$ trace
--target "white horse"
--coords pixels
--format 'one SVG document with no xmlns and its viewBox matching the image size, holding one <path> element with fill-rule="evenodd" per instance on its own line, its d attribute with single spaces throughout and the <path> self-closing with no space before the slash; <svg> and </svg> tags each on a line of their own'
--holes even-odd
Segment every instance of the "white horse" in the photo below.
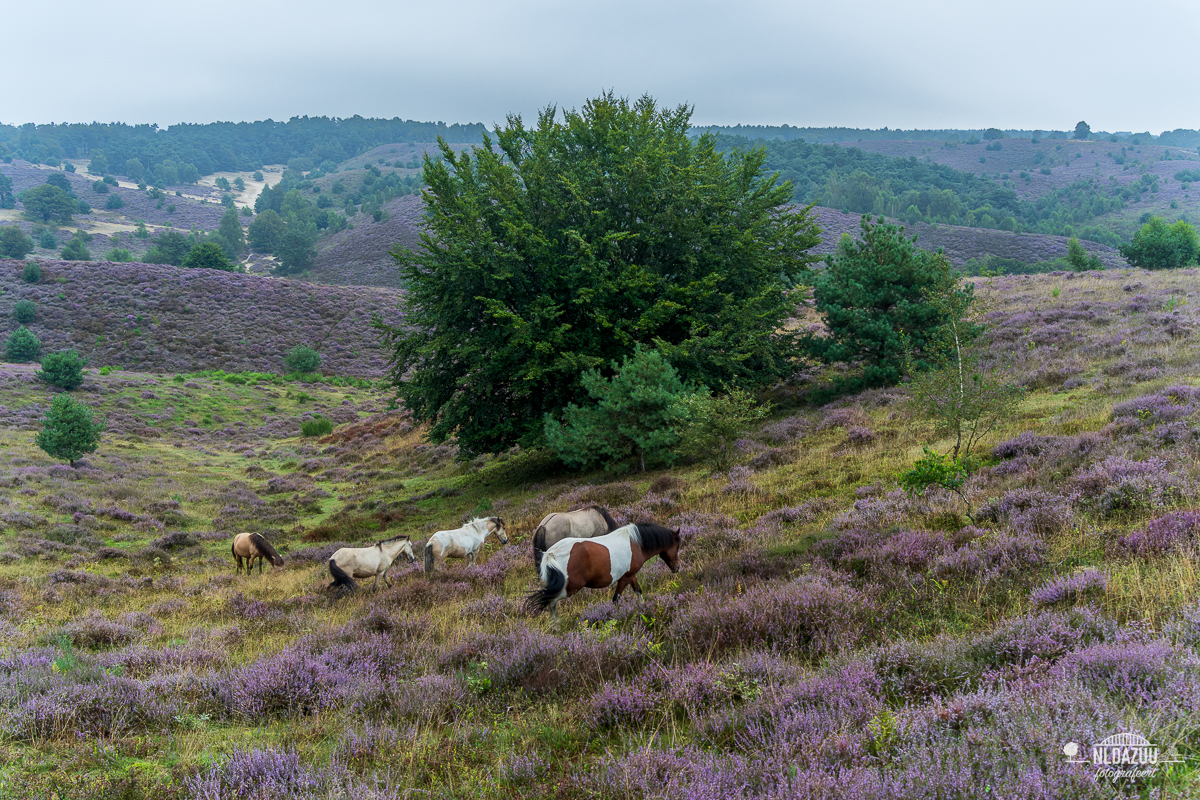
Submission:
<svg viewBox="0 0 1200 800">
<path fill-rule="evenodd" d="M 431 575 L 437 566 L 447 558 L 466 558 L 469 565 L 473 565 L 488 536 L 495 534 L 503 545 L 508 543 L 503 520 L 497 517 L 475 518 L 458 529 L 439 531 L 433 534 L 426 543 L 424 553 L 424 567 L 426 575 Z"/>
<path fill-rule="evenodd" d="M 378 591 L 381 576 L 385 585 L 388 585 L 387 571 L 399 555 L 404 554 L 411 564 L 415 559 L 411 542 L 407 535 L 400 535 L 364 548 L 341 548 L 332 555 L 328 563 L 330 572 L 334 579 L 329 588 L 339 587 L 343 592 L 352 592 L 357 590 L 357 585 L 354 579 L 374 578 L 373 587 Z"/>
</svg>

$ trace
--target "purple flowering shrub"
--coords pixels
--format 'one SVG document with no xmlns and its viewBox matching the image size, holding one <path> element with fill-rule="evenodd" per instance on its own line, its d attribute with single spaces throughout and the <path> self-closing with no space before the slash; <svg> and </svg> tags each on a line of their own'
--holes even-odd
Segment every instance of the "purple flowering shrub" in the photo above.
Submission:
<svg viewBox="0 0 1200 800">
<path fill-rule="evenodd" d="M 1118 549 L 1143 557 L 1193 549 L 1200 533 L 1200 511 L 1180 511 L 1167 514 L 1149 521 L 1144 528 L 1118 538 L 1116 545 Z"/>
<path fill-rule="evenodd" d="M 672 640 L 696 653 L 718 653 L 746 647 L 760 647 L 817 655 L 857 646 L 867 639 L 875 609 L 863 594 L 847 586 L 834 584 L 823 576 L 805 577 L 786 583 L 771 583 L 752 586 L 739 595 L 711 592 L 697 595 L 678 611 L 667 634 Z M 839 619 L 838 626 L 827 625 L 829 619 Z"/>
<path fill-rule="evenodd" d="M 1140 512 L 1148 509 L 1172 506 L 1195 494 L 1195 487 L 1191 478 L 1183 472 L 1171 471 L 1166 460 L 1159 458 L 1151 458 L 1141 461 L 1134 461 L 1118 456 L 1110 456 L 1079 474 L 1068 484 L 1072 500 L 1086 507 L 1093 508 L 1100 516 L 1105 517 L 1125 512 Z"/>
<path fill-rule="evenodd" d="M 1108 574 L 1089 568 L 1078 571 L 1071 575 L 1055 578 L 1030 593 L 1029 600 L 1036 606 L 1044 606 L 1066 601 L 1078 602 L 1089 598 L 1097 594 L 1102 595 L 1107 591 Z"/>
<path fill-rule="evenodd" d="M 1018 488 L 1007 492 L 998 499 L 982 507 L 977 516 L 979 520 L 1005 523 L 1021 536 L 1046 536 L 1069 528 L 1073 522 L 1073 512 L 1068 499 L 1040 489 Z"/>
</svg>

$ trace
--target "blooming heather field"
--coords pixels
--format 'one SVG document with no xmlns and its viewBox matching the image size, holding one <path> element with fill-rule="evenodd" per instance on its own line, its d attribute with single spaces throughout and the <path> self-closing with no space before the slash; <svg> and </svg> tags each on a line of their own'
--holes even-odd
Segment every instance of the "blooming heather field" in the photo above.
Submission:
<svg viewBox="0 0 1200 800">
<path fill-rule="evenodd" d="M 21 280 L 24 262 L 0 258 L 0 334 L 6 338 L 17 325 L 11 312 L 16 302 L 28 299 L 37 305 L 37 317 L 27 327 L 41 340 L 43 354 L 74 347 L 96 367 L 109 365 L 165 372 L 208 370 L 282 372 L 284 355 L 296 345 L 310 345 L 323 354 L 322 372 L 329 375 L 377 377 L 385 370 L 387 354 L 370 322 L 375 313 L 393 324 L 398 321 L 399 293 L 389 289 L 316 286 L 305 282 L 217 271 L 135 263 L 43 261 L 41 281 L 32 285 Z"/>
<path fill-rule="evenodd" d="M 37 417 L 52 396 L 27 367 L 0 367 L 0 658 L 0 781 L 3 797 L 220 798 L 994 798 L 1193 797 L 1200 791 L 1193 764 L 1200 747 L 1200 579 L 1194 564 L 1200 532 L 1200 303 L 1195 272 L 1114 272 L 994 279 L 979 290 L 999 298 L 987 335 L 994 358 L 1006 357 L 1030 395 L 984 444 L 984 465 L 966 484 L 975 524 L 954 495 L 906 496 L 895 483 L 934 435 L 908 412 L 903 389 L 874 390 L 821 408 L 793 407 L 745 435 L 740 465 L 715 476 L 695 467 L 626 477 L 540 473 L 527 453 L 457 463 L 452 445 L 433 446 L 375 390 L 124 372 L 90 376 L 78 395 L 111 420 L 100 449 L 73 469 L 51 461 L 31 443 Z M 681 528 L 683 569 L 676 576 L 655 560 L 641 573 L 647 601 L 612 606 L 605 592 L 584 592 L 564 605 L 561 632 L 521 610 L 533 582 L 529 533 L 543 513 L 591 502 L 604 503 L 620 521 L 654 518 Z M 511 543 L 489 542 L 482 563 L 427 580 L 417 565 L 396 567 L 393 588 L 330 602 L 324 561 L 336 547 L 406 532 L 418 539 L 481 513 L 505 518 Z M 1132 786 L 1108 781 L 1090 764 L 1070 764 L 1062 748 L 1075 741 L 1082 752 L 1116 732 L 1136 733 L 1185 759 Z M 261 530 L 285 555 L 284 567 L 234 577 L 229 537 L 238 530 Z M 300 418 L 320 412 L 339 426 L 322 440 L 298 436 Z M 805 390 L 780 386 L 779 399 Z"/>
</svg>

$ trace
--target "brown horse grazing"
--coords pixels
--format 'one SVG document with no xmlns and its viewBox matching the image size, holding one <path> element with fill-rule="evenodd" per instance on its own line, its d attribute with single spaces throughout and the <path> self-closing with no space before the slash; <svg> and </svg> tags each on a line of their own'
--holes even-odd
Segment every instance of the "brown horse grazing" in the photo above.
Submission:
<svg viewBox="0 0 1200 800">
<path fill-rule="evenodd" d="M 535 531 L 533 539 L 535 571 L 540 575 L 540 571 L 543 555 L 552 545 L 565 538 L 592 538 L 612 532 L 619 527 L 607 510 L 599 505 L 592 505 L 581 509 L 568 512 L 552 512 L 542 519 Z"/>
<path fill-rule="evenodd" d="M 268 541 L 258 533 L 249 532 L 238 534 L 234 537 L 231 548 L 232 554 L 236 560 L 237 566 L 236 574 L 240 574 L 243 567 L 243 559 L 246 559 L 246 575 L 252 574 L 254 559 L 258 560 L 259 572 L 262 573 L 262 562 L 265 557 L 276 567 L 283 566 L 284 560 Z"/>
<path fill-rule="evenodd" d="M 531 593 L 527 598 L 527 606 L 534 615 L 549 607 L 556 624 L 558 619 L 557 608 L 559 602 L 584 588 L 603 588 L 615 584 L 613 602 L 617 603 L 624 586 L 631 586 L 639 596 L 643 594 L 635 576 L 644 563 L 658 554 L 673 572 L 679 571 L 680 532 L 652 523 L 634 523 L 601 536 L 588 539 L 566 538 L 550 547 L 543 558 L 540 575 L 544 587 Z"/>
</svg>

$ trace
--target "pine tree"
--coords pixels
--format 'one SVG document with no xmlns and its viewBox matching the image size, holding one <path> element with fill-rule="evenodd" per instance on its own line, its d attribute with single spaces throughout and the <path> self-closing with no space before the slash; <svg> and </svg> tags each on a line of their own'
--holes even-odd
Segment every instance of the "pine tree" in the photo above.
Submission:
<svg viewBox="0 0 1200 800">
<path fill-rule="evenodd" d="M 615 362 L 611 365 L 617 374 L 610 380 L 594 369 L 583 375 L 582 384 L 595 403 L 582 406 L 571 404 L 565 409 L 561 423 L 548 414 L 544 424 L 547 441 L 564 463 L 584 469 L 601 462 L 606 469 L 624 471 L 635 461 L 639 471 L 645 471 L 647 463 L 672 463 L 675 458 L 674 449 L 680 440 L 675 428 L 681 414 L 680 402 L 687 393 L 676 371 L 658 351 L 639 349 L 618 367 Z"/>
<path fill-rule="evenodd" d="M 80 457 L 97 449 L 104 426 L 103 420 L 96 417 L 92 409 L 86 405 L 73 399 L 70 395 L 64 393 L 56 396 L 44 420 L 43 429 L 35 436 L 35 443 L 51 457 L 66 461 L 73 466 Z"/>
</svg>

